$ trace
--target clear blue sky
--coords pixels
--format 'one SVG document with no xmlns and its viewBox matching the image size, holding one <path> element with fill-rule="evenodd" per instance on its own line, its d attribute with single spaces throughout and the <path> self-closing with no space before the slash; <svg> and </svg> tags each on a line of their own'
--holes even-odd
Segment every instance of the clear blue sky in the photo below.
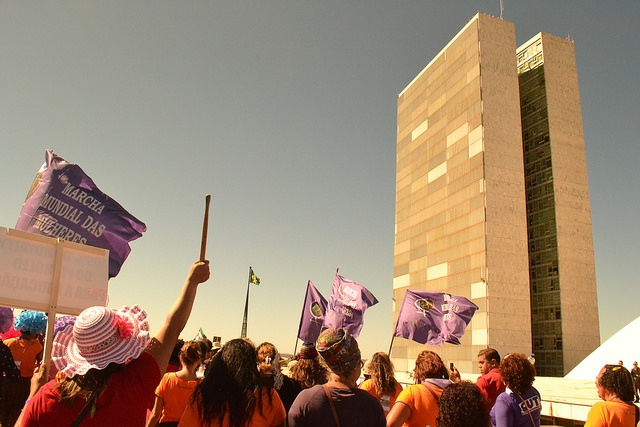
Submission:
<svg viewBox="0 0 640 427">
<path fill-rule="evenodd" d="M 0 4 L 0 180 L 0 226 L 13 228 L 28 190 L 48 147 L 70 162 L 79 164 L 101 188 L 149 226 L 147 233 L 132 244 L 133 251 L 118 277 L 110 281 L 110 306 L 140 303 L 149 313 L 153 329 L 158 329 L 184 280 L 190 263 L 198 257 L 205 193 L 213 194 L 208 255 L 213 261 L 213 278 L 202 287 L 183 337 L 192 338 L 199 327 L 226 340 L 240 334 L 249 264 L 263 282 L 251 290 L 249 334 L 255 341 L 272 340 L 283 352 L 293 350 L 306 283 L 310 278 L 328 299 L 335 270 L 369 288 L 381 302 L 367 311 L 360 341 L 365 357 L 378 350 L 387 351 L 391 335 L 391 290 L 393 263 L 397 95 L 478 11 L 499 16 L 499 1 L 249 1 L 152 1 L 56 2 L 5 1 Z M 638 289 L 639 142 L 640 8 L 636 1 L 528 2 L 505 1 L 504 19 L 515 23 L 518 44 L 541 31 L 575 39 L 589 177 L 599 300 L 598 306 L 603 340 L 640 315 L 634 292 Z"/>
</svg>

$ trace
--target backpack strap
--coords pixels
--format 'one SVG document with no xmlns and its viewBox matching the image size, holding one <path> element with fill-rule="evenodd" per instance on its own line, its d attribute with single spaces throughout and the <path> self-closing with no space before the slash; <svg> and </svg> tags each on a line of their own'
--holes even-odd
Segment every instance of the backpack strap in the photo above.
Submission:
<svg viewBox="0 0 640 427">
<path fill-rule="evenodd" d="M 327 397 L 329 401 L 331 411 L 335 422 L 337 427 L 340 427 L 340 424 L 336 409 L 335 408 L 334 403 L 332 398 L 328 387 L 327 384 L 323 384 L 323 388 Z"/>
<path fill-rule="evenodd" d="M 426 387 L 426 388 L 431 394 L 436 402 L 437 403 L 439 404 L 439 398 L 433 390 L 428 384 L 427 382 L 423 382 L 422 385 Z"/>
</svg>

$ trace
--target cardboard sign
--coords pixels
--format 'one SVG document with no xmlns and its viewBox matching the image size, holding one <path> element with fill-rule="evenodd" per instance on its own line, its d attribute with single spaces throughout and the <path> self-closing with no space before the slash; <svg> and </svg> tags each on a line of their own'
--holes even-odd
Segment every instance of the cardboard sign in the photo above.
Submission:
<svg viewBox="0 0 640 427">
<path fill-rule="evenodd" d="M 106 306 L 108 290 L 109 253 L 107 250 L 16 230 L 0 227 L 0 305 L 17 307 L 47 312 L 54 311 L 58 313 L 76 315 L 86 308 L 98 305 Z M 59 283 L 55 283 L 56 268 L 59 268 Z M 51 311 L 52 302 L 57 309 Z M 57 296 L 51 294 L 57 289 Z"/>
</svg>

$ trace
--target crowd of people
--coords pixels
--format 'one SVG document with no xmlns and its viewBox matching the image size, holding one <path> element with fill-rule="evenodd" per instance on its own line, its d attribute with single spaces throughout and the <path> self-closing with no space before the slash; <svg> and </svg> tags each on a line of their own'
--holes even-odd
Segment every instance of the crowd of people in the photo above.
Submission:
<svg viewBox="0 0 640 427">
<path fill-rule="evenodd" d="M 388 355 L 380 352 L 374 354 L 364 363 L 357 341 L 345 328 L 330 328 L 323 331 L 315 343 L 305 343 L 296 358 L 283 369 L 284 363 L 276 347 L 267 341 L 256 346 L 249 339 L 233 339 L 223 344 L 178 340 L 190 314 L 199 284 L 209 280 L 209 262 L 197 261 L 191 267 L 186 282 L 160 330 L 151 337 L 146 312 L 136 305 L 119 309 L 92 306 L 75 318 L 58 319 L 54 335 L 51 373 L 37 364 L 43 348 L 38 336 L 43 320 L 33 313 L 15 319 L 14 327 L 21 334 L 0 344 L 0 368 L 4 374 L 0 404 L 0 426 L 235 426 L 240 427 L 315 426 L 502 427 L 540 427 L 541 421 L 542 397 L 533 385 L 536 373 L 534 364 L 523 354 L 508 354 L 501 358 L 494 348 L 480 350 L 477 361 L 481 373 L 475 383 L 463 380 L 455 367 L 448 368 L 436 351 L 424 350 L 418 354 L 412 374 L 413 384 L 404 387 L 396 378 L 393 365 Z M 596 386 L 600 401 L 591 407 L 585 426 L 635 427 L 639 420 L 637 385 L 640 378 L 640 370 L 635 362 L 631 373 L 622 365 L 605 365 L 597 375 Z"/>
</svg>

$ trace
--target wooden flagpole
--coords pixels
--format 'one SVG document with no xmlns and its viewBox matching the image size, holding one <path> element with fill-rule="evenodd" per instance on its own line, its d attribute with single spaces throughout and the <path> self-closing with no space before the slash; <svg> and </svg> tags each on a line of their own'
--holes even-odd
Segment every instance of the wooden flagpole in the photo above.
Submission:
<svg viewBox="0 0 640 427">
<path fill-rule="evenodd" d="M 203 225 L 200 255 L 199 261 L 204 261 L 206 258 L 206 251 L 208 230 L 209 212 L 210 203 L 211 199 L 211 195 L 207 194 L 205 197 L 205 208 Z"/>
</svg>

